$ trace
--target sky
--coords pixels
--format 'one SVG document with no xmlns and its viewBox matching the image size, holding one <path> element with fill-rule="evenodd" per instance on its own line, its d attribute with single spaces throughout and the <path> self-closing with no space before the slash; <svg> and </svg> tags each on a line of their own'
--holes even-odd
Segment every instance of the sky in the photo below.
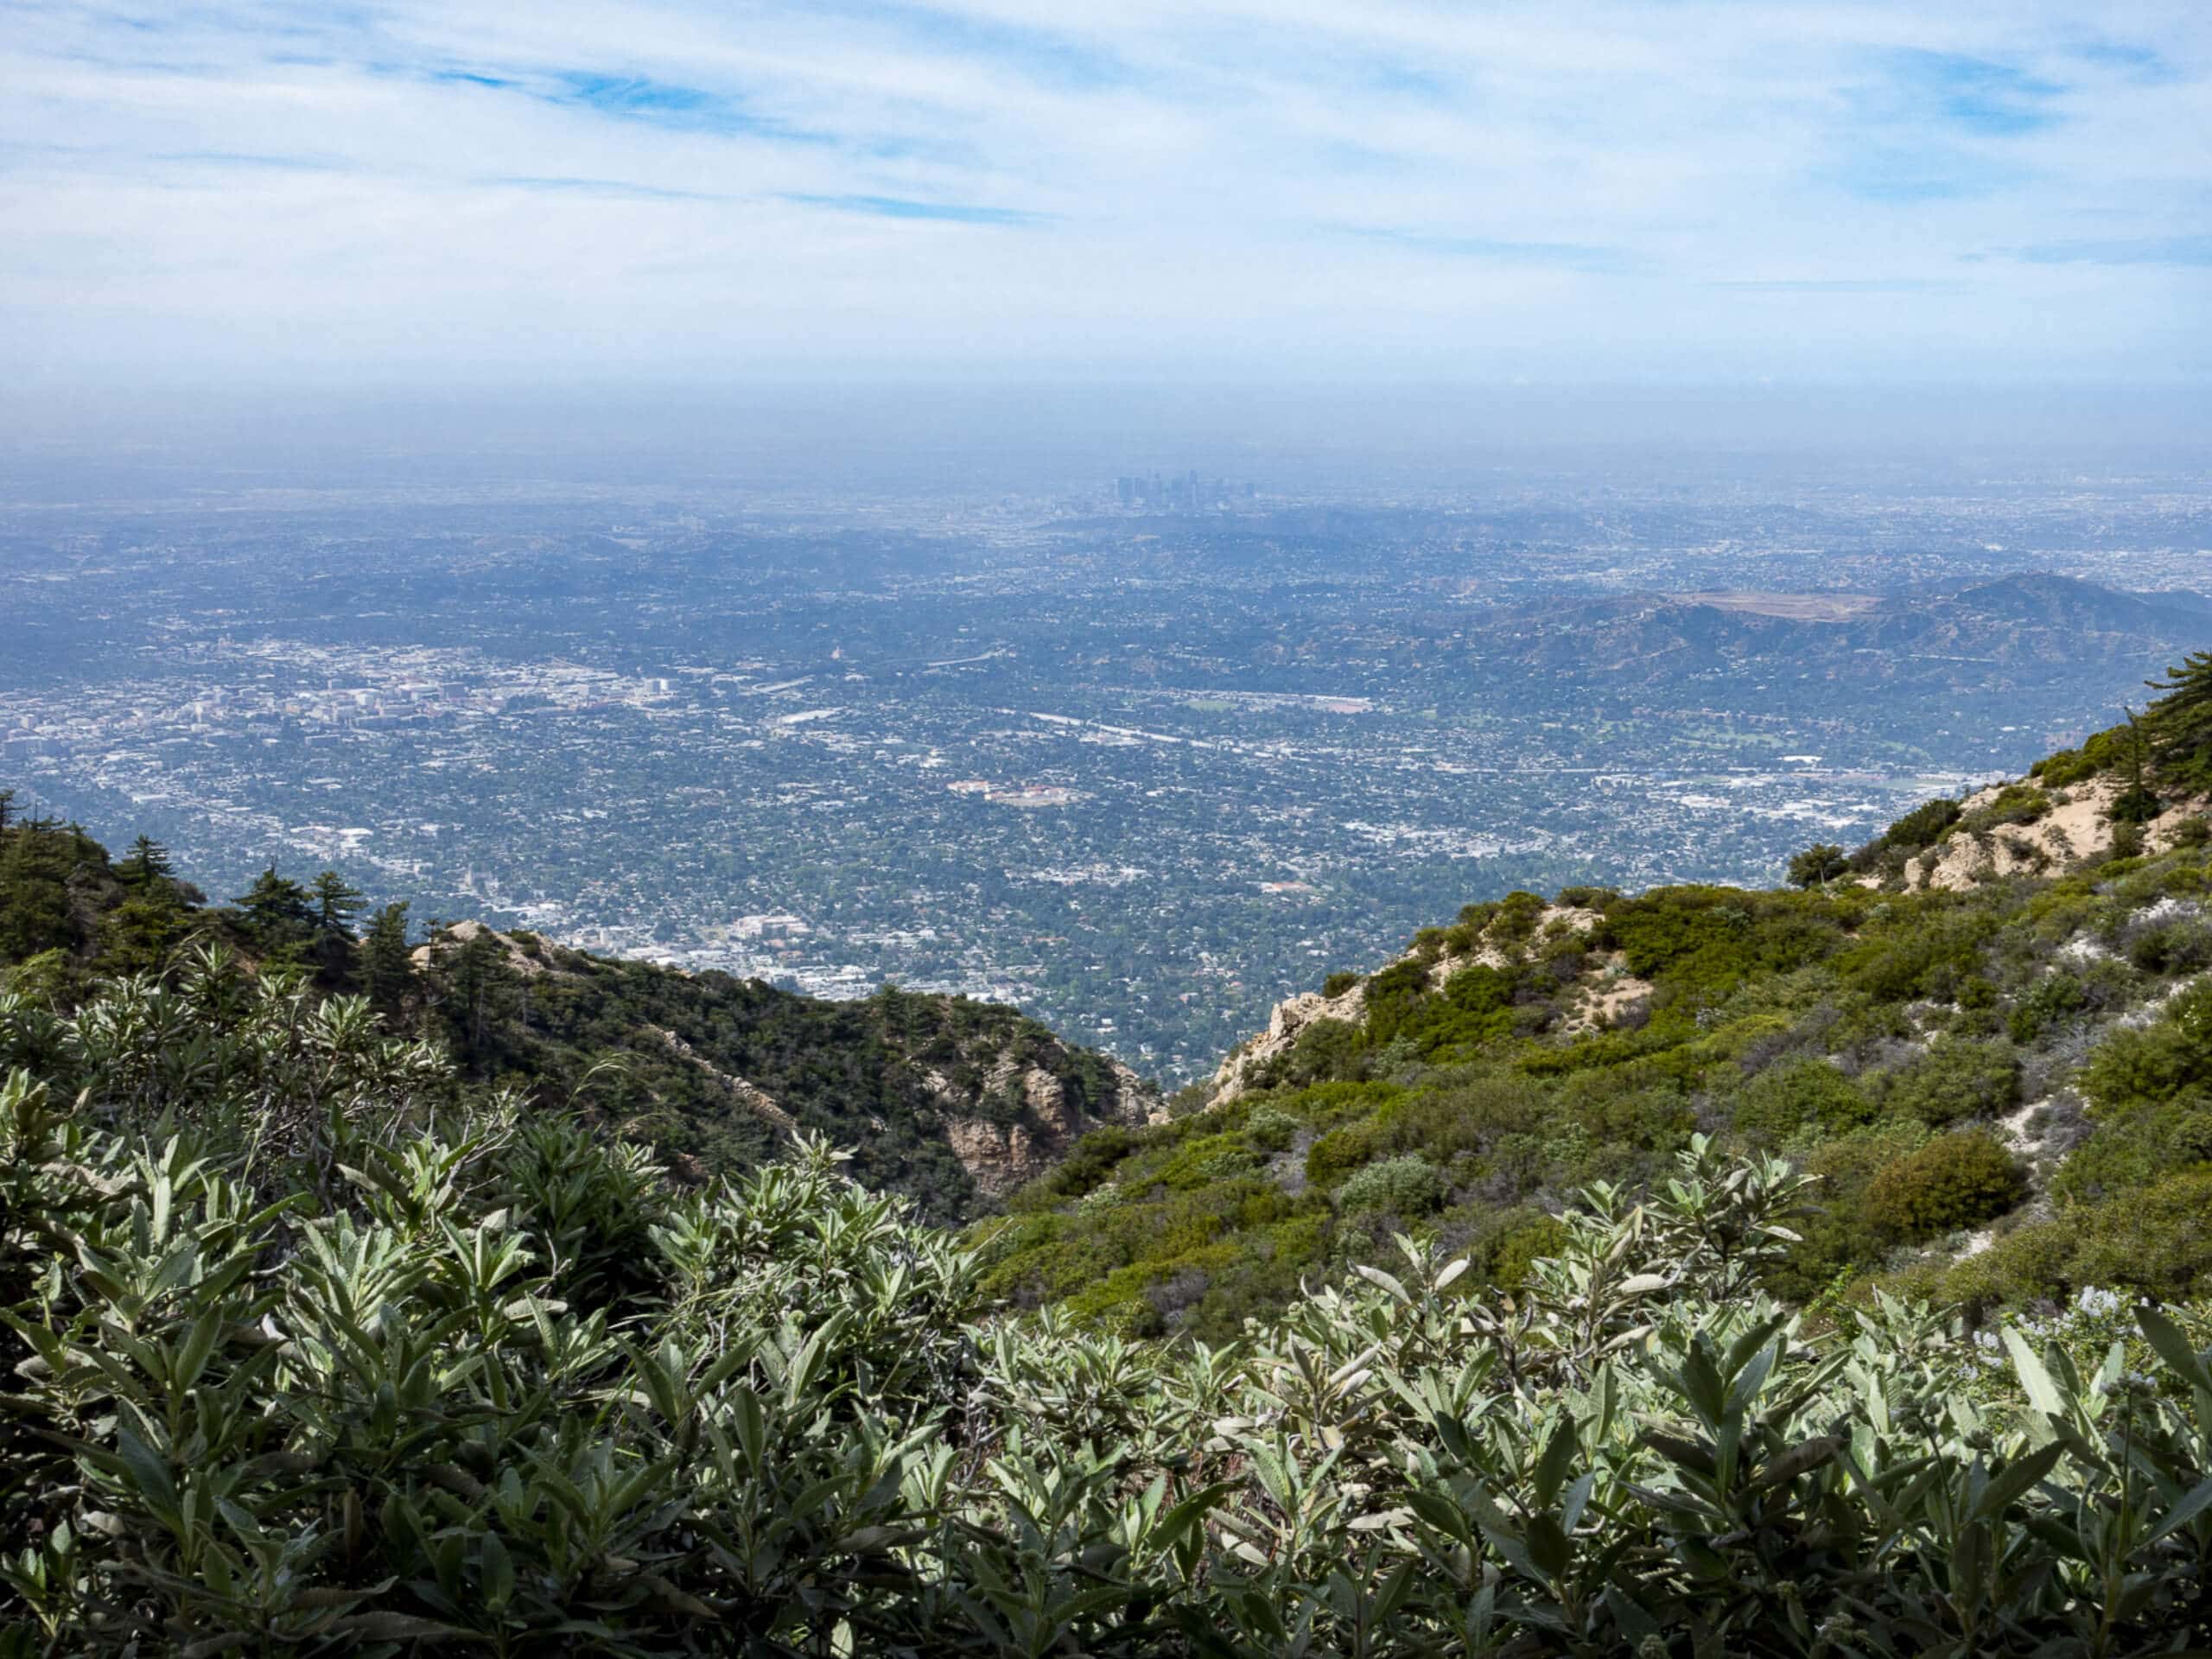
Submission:
<svg viewBox="0 0 2212 1659">
<path fill-rule="evenodd" d="M 2200 0 L 1848 3 L 1737 0 L 1429 4 L 1410 0 L 1036 0 L 580 4 L 569 0 L 69 5 L 0 0 L 0 359 L 23 394 L 259 383 L 333 388 L 857 385 L 871 378 L 1395 385 L 2089 383 L 2183 389 L 2212 383 L 2212 8 Z"/>
</svg>

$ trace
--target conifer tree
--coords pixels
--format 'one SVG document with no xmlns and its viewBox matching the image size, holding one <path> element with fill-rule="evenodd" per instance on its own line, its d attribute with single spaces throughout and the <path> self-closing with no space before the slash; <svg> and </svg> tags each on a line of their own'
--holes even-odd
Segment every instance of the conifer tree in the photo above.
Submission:
<svg viewBox="0 0 2212 1659">
<path fill-rule="evenodd" d="M 364 908 L 364 894 L 334 870 L 325 869 L 317 875 L 311 887 L 315 908 L 315 952 L 321 972 L 329 982 L 340 983 L 347 977 L 353 950 L 353 922 Z"/>
<path fill-rule="evenodd" d="M 462 1051 L 472 1063 L 481 1059 L 494 1021 L 517 977 L 497 937 L 489 928 L 478 926 L 455 955 L 452 976 L 452 1003 L 449 1010 Z"/>
<path fill-rule="evenodd" d="M 2108 809 L 2108 817 L 2116 823 L 2143 825 L 2158 817 L 2162 804 L 2149 785 L 2145 767 L 2152 750 L 2152 741 L 2132 707 L 2126 709 L 2128 724 L 2128 754 L 2129 784 Z"/>
<path fill-rule="evenodd" d="M 307 887 L 278 874 L 272 862 L 256 880 L 251 887 L 234 901 L 241 908 L 246 932 L 264 951 L 278 951 L 303 944 L 314 933 L 318 915 Z"/>
<path fill-rule="evenodd" d="M 2150 688 L 2162 693 L 2145 712 L 2152 760 L 2171 779 L 2193 787 L 2212 786 L 2212 650 L 2190 652 L 2179 666 L 2169 668 L 2164 678 L 2145 682 Z"/>
<path fill-rule="evenodd" d="M 75 950 L 82 944 L 68 880 L 79 859 L 73 838 L 56 832 L 51 823 L 37 817 L 18 817 L 0 849 L 0 963 L 22 961 L 54 949 Z"/>
<path fill-rule="evenodd" d="M 366 991 L 377 1006 L 389 1014 L 399 1012 L 414 985 L 414 974 L 408 939 L 407 903 L 401 901 L 383 906 L 372 918 L 364 939 L 364 970 Z"/>
<path fill-rule="evenodd" d="M 350 934 L 353 919 L 364 909 L 364 894 L 334 870 L 326 869 L 319 874 L 312 886 L 318 931 L 325 934 Z"/>
<path fill-rule="evenodd" d="M 142 833 L 135 840 L 130 849 L 115 867 L 117 878 L 128 887 L 143 887 L 173 875 L 173 865 L 167 849 Z"/>
<path fill-rule="evenodd" d="M 1843 847 L 1834 844 L 1816 844 L 1792 857 L 1787 876 L 1793 885 L 1804 888 L 1826 886 L 1827 882 L 1844 874 L 1850 866 Z"/>
</svg>

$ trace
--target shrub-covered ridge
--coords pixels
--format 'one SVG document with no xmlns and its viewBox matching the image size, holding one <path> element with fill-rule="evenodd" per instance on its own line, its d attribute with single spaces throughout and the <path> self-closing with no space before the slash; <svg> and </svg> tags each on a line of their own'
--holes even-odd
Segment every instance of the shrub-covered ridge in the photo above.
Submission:
<svg viewBox="0 0 2212 1659">
<path fill-rule="evenodd" d="M 2196 845 L 2148 859 L 2111 861 L 2061 877 L 1994 881 L 1965 891 L 1885 892 L 1847 882 L 1799 892 L 1678 887 L 1636 896 L 1569 894 L 1584 921 L 1502 941 L 1497 925 L 1519 901 L 1478 907 L 1332 1004 L 1351 1017 L 1312 1019 L 1258 1064 L 1241 1063 L 1238 1093 L 1160 1127 L 1096 1134 L 983 1232 L 993 1288 L 1140 1332 L 1182 1328 L 1222 1340 L 1249 1314 L 1286 1306 L 1306 1275 L 1342 1275 L 1405 1230 L 1471 1253 L 1484 1277 L 1509 1289 L 1574 1190 L 1597 1179 L 1637 1187 L 1662 1174 L 1696 1134 L 1788 1156 L 1822 1179 L 1817 1207 L 1770 1275 L 1770 1288 L 1802 1301 L 1843 1280 L 1903 1275 L 1921 1293 L 1980 1303 L 2062 1299 L 2094 1284 L 2178 1297 L 2212 1288 L 2212 1236 L 2186 1218 L 2212 1197 L 2212 864 Z"/>
<path fill-rule="evenodd" d="M 74 826 L 15 815 L 9 791 L 0 789 L 0 983 L 46 1011 L 65 1010 L 103 976 L 150 975 L 170 988 L 217 946 L 242 970 L 298 974 L 313 999 L 364 995 L 390 1028 L 445 1045 L 470 1084 L 518 1086 L 541 1104 L 576 1105 L 653 1147 L 681 1179 L 773 1160 L 797 1127 L 852 1145 L 860 1173 L 874 1186 L 915 1198 L 934 1220 L 967 1219 L 1046 1166 L 1082 1132 L 1103 1123 L 1142 1123 L 1158 1107 L 1157 1090 L 1107 1056 L 1074 1047 L 1010 1007 L 885 987 L 864 1000 L 827 1001 L 714 971 L 697 975 L 572 950 L 523 930 L 505 934 L 472 921 L 432 925 L 419 944 L 404 903 L 365 916 L 362 895 L 330 870 L 303 885 L 270 869 L 230 906 L 218 906 L 171 870 L 164 850 L 143 838 L 120 859 Z M 174 1007 L 152 989 L 148 1008 Z"/>
<path fill-rule="evenodd" d="M 1402 1230 L 1469 1255 L 1484 1279 L 1507 1290 L 1553 1239 L 1569 1196 L 1593 1179 L 1642 1187 L 1702 1133 L 1743 1150 L 1784 1154 L 1821 1179 L 1818 1205 L 1766 1283 L 1794 1301 L 1872 1281 L 1977 1306 L 2065 1299 L 2090 1286 L 2178 1296 L 2212 1293 L 2212 825 L 2203 815 L 2212 771 L 2212 653 L 2171 672 L 2146 715 L 2038 766 L 2032 779 L 1920 806 L 1857 851 L 1815 846 L 1793 862 L 1791 888 L 1662 887 L 1633 897 L 1592 887 L 1470 906 L 1371 976 L 1341 973 L 1291 1002 L 1166 1125 L 1098 1132 L 980 1231 L 993 1291 L 1135 1334 L 1177 1331 L 1225 1340 L 1251 1315 L 1284 1308 L 1315 1274 L 1339 1281 Z"/>
</svg>

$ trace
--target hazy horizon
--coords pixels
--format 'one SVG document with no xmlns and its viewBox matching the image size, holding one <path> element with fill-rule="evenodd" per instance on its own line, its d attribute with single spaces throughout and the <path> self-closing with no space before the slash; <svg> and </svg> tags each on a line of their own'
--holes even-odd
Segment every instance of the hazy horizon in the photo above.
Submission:
<svg viewBox="0 0 2212 1659">
<path fill-rule="evenodd" d="M 1929 486 L 2072 470 L 2101 477 L 2192 475 L 2212 460 L 2212 397 L 2196 386 L 1669 386 L 1651 385 L 1185 386 L 925 383 L 910 380 L 746 387 L 649 385 L 528 395 L 419 387 L 410 394 L 212 388 L 195 397 L 148 390 L 130 399 L 0 394 L 0 504 L 27 506 L 259 492 L 429 487 L 557 499 L 565 493 L 627 488 L 781 490 L 852 499 L 1084 489 L 1118 473 L 1198 467 L 1300 499 L 1388 500 L 1525 489 L 1548 475 L 1589 478 L 1674 473 L 1834 487 Z"/>
</svg>

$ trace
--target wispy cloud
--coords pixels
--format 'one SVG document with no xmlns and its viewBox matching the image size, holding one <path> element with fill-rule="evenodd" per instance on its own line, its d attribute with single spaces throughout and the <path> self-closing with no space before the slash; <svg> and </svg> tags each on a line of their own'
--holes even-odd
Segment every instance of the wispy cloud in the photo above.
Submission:
<svg viewBox="0 0 2212 1659">
<path fill-rule="evenodd" d="M 2182 78 L 2182 71 L 2166 54 L 2152 46 L 2141 42 L 2101 40 L 2075 44 L 2069 50 L 2083 62 L 2099 68 L 2119 71 L 2139 85 L 2164 85 Z"/>
<path fill-rule="evenodd" d="M 1343 226 L 1342 232 L 1351 237 L 1443 257 L 1560 269 L 1592 273 L 1616 273 L 1628 270 L 1636 263 L 1624 249 L 1583 244 L 1521 240 L 1401 227 Z"/>
<path fill-rule="evenodd" d="M 931 55 L 980 61 L 1049 88 L 1094 91 L 1135 86 L 1142 77 L 1101 33 L 1065 32 L 1042 26 L 1032 17 L 1017 17 L 988 8 L 964 10 L 957 5 L 933 6 L 860 0 L 821 0 L 819 16 L 847 19 L 881 30 L 896 41 Z M 1049 16 L 1049 9 L 1039 8 L 1034 16 Z"/>
<path fill-rule="evenodd" d="M 543 79 L 477 77 L 480 83 L 524 92 L 545 101 L 618 119 L 683 131 L 741 135 L 798 143 L 828 143 L 832 137 L 760 112 L 736 94 L 646 77 L 569 70 Z"/>
<path fill-rule="evenodd" d="M 1032 226 L 1046 222 L 1051 215 L 1000 207 L 912 200 L 876 195 L 783 193 L 782 199 L 793 204 L 895 219 L 931 220 L 988 226 Z"/>
<path fill-rule="evenodd" d="M 1741 292 L 1782 294 L 1908 294 L 1954 292 L 1969 286 L 1964 280 L 1949 278 L 1874 277 L 1871 278 L 1777 278 L 1715 279 L 1707 285 Z"/>
<path fill-rule="evenodd" d="M 1912 146 L 1874 143 L 1852 148 L 1841 158 L 1815 169 L 1814 179 L 1866 201 L 1899 205 L 1955 200 L 1983 196 L 2022 185 L 2032 177 L 2031 169 L 2010 159 L 1952 144 L 1931 142 Z"/>
<path fill-rule="evenodd" d="M 2212 268 L 2212 232 L 2141 238 L 2092 239 L 2035 244 L 2004 251 L 2010 257 L 2037 264 L 2158 265 Z"/>
<path fill-rule="evenodd" d="M 2056 124 L 2063 118 L 2054 102 L 2067 88 L 2013 63 L 1949 52 L 1908 49 L 1884 54 L 1889 90 L 1904 119 L 1926 120 L 1982 137 L 2013 137 Z"/>
<path fill-rule="evenodd" d="M 658 187 L 615 180 L 578 177 L 517 175 L 486 175 L 475 181 L 492 188 L 613 199 L 676 202 L 728 201 L 733 198 L 714 193 Z"/>
<path fill-rule="evenodd" d="M 1846 86 L 1843 102 L 1846 118 L 1834 134 L 1832 156 L 1813 170 L 1815 180 L 1864 200 L 1904 205 L 1970 199 L 2018 187 L 2033 177 L 2034 167 L 2015 149 L 2018 143 L 2062 124 L 2066 85 L 2004 59 L 1916 48 L 1891 48 L 1864 54 L 1865 71 Z"/>
<path fill-rule="evenodd" d="M 187 167 L 311 173 L 327 173 L 350 170 L 348 164 L 327 157 L 302 155 L 262 154 L 236 151 L 202 149 L 154 153 L 146 158 L 156 162 Z"/>
</svg>

